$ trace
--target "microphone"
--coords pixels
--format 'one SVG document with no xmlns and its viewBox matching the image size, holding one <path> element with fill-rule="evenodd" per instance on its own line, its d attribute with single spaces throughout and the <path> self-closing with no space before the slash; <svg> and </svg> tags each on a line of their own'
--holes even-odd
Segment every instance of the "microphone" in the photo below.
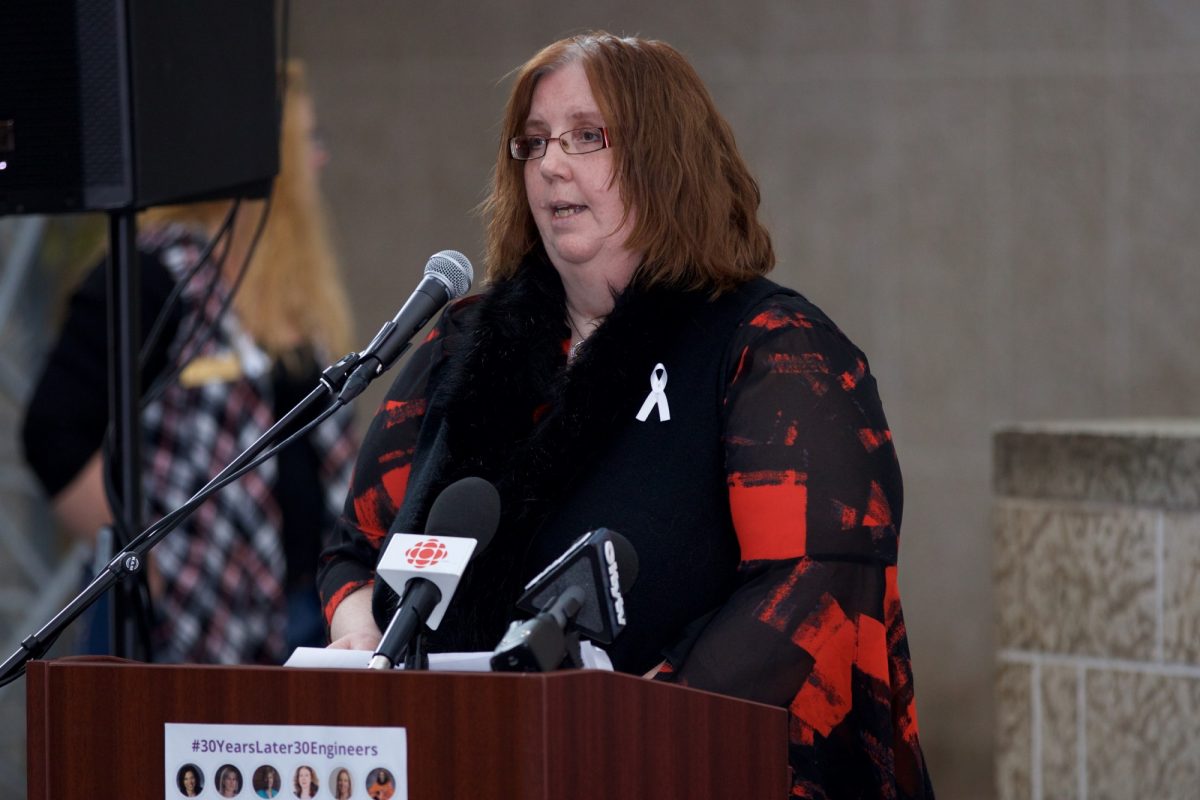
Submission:
<svg viewBox="0 0 1200 800">
<path fill-rule="evenodd" d="M 373 379 L 390 368 L 409 347 L 412 339 L 442 307 L 452 300 L 464 296 L 470 289 L 474 277 L 472 264 L 463 254 L 452 250 L 443 250 L 430 257 L 424 269 L 424 277 L 393 319 L 385 323 L 363 352 L 359 354 L 353 371 L 339 395 L 339 401 L 344 404 L 360 394 Z"/>
<path fill-rule="evenodd" d="M 493 671 L 548 672 L 561 667 L 582 667 L 578 632 L 570 627 L 586 601 L 584 590 L 577 586 L 571 586 L 552 602 L 546 610 L 523 622 L 514 621 L 494 650 L 490 663 Z"/>
<path fill-rule="evenodd" d="M 637 579 L 638 561 L 634 548 L 624 536 L 604 527 L 580 536 L 566 551 L 526 585 L 524 594 L 517 601 L 517 608 L 536 614 L 531 620 L 513 623 L 495 650 L 491 662 L 493 670 L 548 671 L 565 662 L 579 666 L 578 635 L 609 645 L 626 625 L 624 595 Z"/>
<path fill-rule="evenodd" d="M 604 644 L 610 644 L 626 625 L 624 595 L 637 579 L 638 559 L 632 544 L 621 534 L 606 528 L 599 528 L 580 537 L 567 550 L 526 585 L 524 594 L 517 601 L 517 608 L 532 613 L 543 611 L 571 586 L 583 588 L 586 600 L 574 623 L 582 635 Z"/>
<path fill-rule="evenodd" d="M 479 477 L 466 477 L 450 485 L 438 495 L 431 508 L 423 535 L 393 533 L 375 571 L 401 596 L 400 603 L 368 666 L 373 669 L 389 669 L 397 662 L 424 628 L 436 629 L 441 621 L 462 575 L 472 557 L 486 548 L 494 534 L 499 522 L 500 502 L 498 493 L 493 485 Z"/>
</svg>

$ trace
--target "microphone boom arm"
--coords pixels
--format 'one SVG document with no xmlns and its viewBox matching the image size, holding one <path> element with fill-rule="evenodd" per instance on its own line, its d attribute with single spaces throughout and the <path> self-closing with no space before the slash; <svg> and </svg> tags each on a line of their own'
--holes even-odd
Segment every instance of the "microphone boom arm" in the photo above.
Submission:
<svg viewBox="0 0 1200 800">
<path fill-rule="evenodd" d="M 270 457 L 281 448 L 303 436 L 357 396 L 373 380 L 389 368 L 411 344 L 411 339 L 446 302 L 467 293 L 473 280 L 473 269 L 467 257 L 454 251 L 441 251 L 430 258 L 425 269 L 425 277 L 394 318 L 385 324 L 363 353 L 350 353 L 323 371 L 318 386 L 182 505 L 145 529 L 128 543 L 83 590 L 38 630 L 21 641 L 20 647 L 0 665 L 0 687 L 20 678 L 28 661 L 43 656 L 66 628 L 112 586 L 125 576 L 139 572 L 150 550 L 212 494 Z M 273 449 L 263 454 L 273 440 L 324 395 L 337 398 L 322 414 Z M 399 324 L 400 320 L 421 322 L 406 333 Z"/>
</svg>

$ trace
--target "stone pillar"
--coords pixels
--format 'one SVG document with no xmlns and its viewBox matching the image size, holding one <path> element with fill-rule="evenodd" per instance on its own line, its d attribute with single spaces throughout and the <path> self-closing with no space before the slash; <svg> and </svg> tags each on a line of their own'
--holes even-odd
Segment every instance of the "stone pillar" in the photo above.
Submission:
<svg viewBox="0 0 1200 800">
<path fill-rule="evenodd" d="M 1200 421 L 1146 421 L 1025 425 L 1004 428 L 994 435 L 994 573 L 998 626 L 996 775 L 999 798 L 1200 798 Z"/>
</svg>

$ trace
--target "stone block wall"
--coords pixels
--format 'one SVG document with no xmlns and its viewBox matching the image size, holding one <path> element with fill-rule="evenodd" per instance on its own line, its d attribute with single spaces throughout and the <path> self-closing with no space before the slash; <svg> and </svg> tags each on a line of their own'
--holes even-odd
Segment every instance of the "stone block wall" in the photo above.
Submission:
<svg viewBox="0 0 1200 800">
<path fill-rule="evenodd" d="M 1200 796 L 1200 420 L 1032 424 L 1005 428 L 994 435 L 994 571 L 998 630 L 996 784 L 999 798 L 1194 798 Z"/>
</svg>

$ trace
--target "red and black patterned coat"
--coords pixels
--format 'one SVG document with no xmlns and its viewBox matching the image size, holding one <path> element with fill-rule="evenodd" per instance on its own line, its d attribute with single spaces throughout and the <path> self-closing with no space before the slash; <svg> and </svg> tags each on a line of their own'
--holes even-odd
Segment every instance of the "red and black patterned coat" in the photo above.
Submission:
<svg viewBox="0 0 1200 800">
<path fill-rule="evenodd" d="M 890 433 L 865 358 L 820 311 L 798 295 L 771 294 L 743 317 L 726 344 L 720 439 L 728 510 L 740 554 L 721 605 L 659 645 L 665 663 L 655 678 L 785 706 L 790 710 L 790 757 L 793 797 L 933 797 L 918 739 L 910 660 L 898 593 L 896 560 L 902 499 L 900 474 Z M 429 382 L 452 354 L 441 344 L 468 303 L 446 316 L 391 389 L 367 434 L 341 524 L 343 544 L 327 552 L 321 583 L 328 618 L 345 595 L 372 580 L 373 561 L 411 487 L 418 438 L 435 404 Z M 562 346 L 565 336 L 556 340 L 558 380 L 570 380 Z"/>
</svg>

